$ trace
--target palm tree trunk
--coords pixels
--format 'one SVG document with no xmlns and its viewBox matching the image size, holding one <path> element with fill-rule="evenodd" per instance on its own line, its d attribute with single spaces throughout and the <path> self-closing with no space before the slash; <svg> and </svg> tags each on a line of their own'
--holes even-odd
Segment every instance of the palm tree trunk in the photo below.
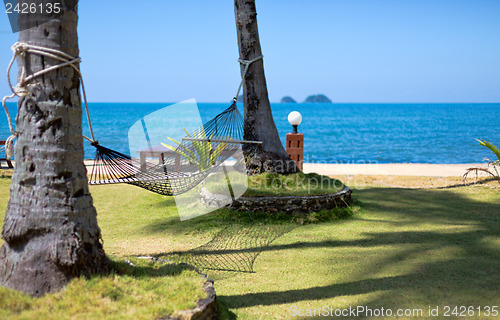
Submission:
<svg viewBox="0 0 500 320">
<path fill-rule="evenodd" d="M 253 174 L 257 174 L 265 172 L 275 172 L 285 174 L 297 172 L 298 169 L 294 161 L 290 159 L 282 145 L 272 115 L 264 72 L 263 59 L 251 63 L 244 81 L 244 112 L 245 116 L 244 133 L 244 139 L 263 142 L 261 147 L 253 145 L 244 145 L 245 158 L 248 170 Z M 257 25 L 255 0 L 235 0 L 235 13 L 240 59 L 251 60 L 262 55 Z M 243 76 L 244 65 L 240 68 Z"/>
<path fill-rule="evenodd" d="M 29 93 L 18 101 L 17 130 L 19 134 L 15 149 L 16 166 L 10 189 L 11 193 L 2 232 L 5 242 L 0 249 L 0 285 L 35 295 L 58 291 L 73 277 L 109 271 L 110 264 L 104 253 L 101 241 L 101 235 L 87 182 L 86 170 L 83 163 L 83 150 L 81 120 L 82 114 L 78 74 L 68 65 L 32 80 L 27 87 Z M 62 9 L 67 12 L 44 24 L 37 23 L 47 18 L 39 14 L 19 14 L 19 42 L 56 49 L 75 57 L 79 55 L 77 28 L 78 18 L 76 0 L 63 2 Z M 25 67 L 27 75 L 61 62 L 34 54 L 26 54 Z M 30 28 L 22 28 L 31 25 L 37 26 Z"/>
</svg>

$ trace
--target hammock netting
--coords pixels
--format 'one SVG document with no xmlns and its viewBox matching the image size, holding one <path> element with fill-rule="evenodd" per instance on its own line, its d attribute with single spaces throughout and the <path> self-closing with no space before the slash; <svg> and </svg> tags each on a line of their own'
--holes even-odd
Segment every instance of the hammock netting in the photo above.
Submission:
<svg viewBox="0 0 500 320">
<path fill-rule="evenodd" d="M 230 107 L 191 133 L 186 132 L 186 136 L 181 142 L 165 137 L 175 143 L 176 146 L 169 146 L 170 151 L 164 154 L 162 163 L 156 164 L 140 160 L 102 146 L 97 143 L 92 144 L 96 147 L 96 154 L 89 178 L 89 185 L 95 185 L 125 183 L 137 186 L 162 195 L 178 195 L 190 190 L 202 182 L 209 174 L 213 172 L 225 161 L 231 158 L 241 158 L 241 147 L 243 136 L 243 119 L 236 106 L 234 101 Z"/>
</svg>

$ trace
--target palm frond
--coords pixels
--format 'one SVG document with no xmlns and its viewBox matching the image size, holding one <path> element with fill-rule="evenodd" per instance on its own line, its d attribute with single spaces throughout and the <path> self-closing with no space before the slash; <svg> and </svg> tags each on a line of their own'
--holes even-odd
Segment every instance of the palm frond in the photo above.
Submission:
<svg viewBox="0 0 500 320">
<path fill-rule="evenodd" d="M 494 162 L 500 162 L 500 151 L 496 146 L 489 142 L 485 140 L 482 140 L 476 139 L 480 144 L 481 145 L 488 148 L 489 149 L 496 155 L 498 160 Z"/>
</svg>

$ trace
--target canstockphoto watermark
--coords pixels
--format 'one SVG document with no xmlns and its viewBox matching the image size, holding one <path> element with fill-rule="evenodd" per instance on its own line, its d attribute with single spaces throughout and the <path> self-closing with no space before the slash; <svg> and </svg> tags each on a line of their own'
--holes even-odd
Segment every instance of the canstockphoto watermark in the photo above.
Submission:
<svg viewBox="0 0 500 320">
<path fill-rule="evenodd" d="M 410 308 L 404 309 L 393 309 L 381 307 L 379 308 L 372 308 L 365 306 L 360 306 L 344 308 L 336 308 L 329 306 L 322 306 L 321 308 L 311 309 L 308 308 L 302 309 L 295 306 L 290 306 L 290 315 L 294 317 L 342 317 L 340 318 L 350 317 L 400 317 L 404 316 L 409 317 L 423 317 L 425 310 L 417 308 L 415 309 Z"/>
<path fill-rule="evenodd" d="M 330 306 L 323 306 L 319 308 L 312 309 L 308 308 L 300 308 L 296 306 L 291 306 L 289 312 L 292 317 L 332 317 L 347 318 L 351 317 L 355 318 L 374 317 L 388 318 L 393 317 L 397 318 L 401 317 L 420 318 L 418 317 L 427 318 L 456 317 L 460 318 L 481 317 L 499 317 L 499 311 L 498 306 L 463 306 L 428 306 L 428 308 L 385 308 L 383 307 L 373 308 L 366 306 L 359 306 L 344 308 L 334 308 Z"/>
<path fill-rule="evenodd" d="M 12 32 L 16 32 L 31 28 L 48 22 L 57 18 L 68 11 L 73 11 L 78 4 L 78 0 L 4 0 L 4 11 L 8 16 L 11 26 Z M 30 19 L 27 17 L 36 15 L 36 19 Z M 48 29 L 47 32 L 51 32 Z"/>
<path fill-rule="evenodd" d="M 255 179 L 250 182 L 249 187 L 256 189 L 274 191 L 285 189 L 295 189 L 304 191 L 310 194 L 314 193 L 316 191 L 337 189 L 341 189 L 343 187 L 343 183 L 339 180 L 330 178 L 323 175 L 312 174 L 308 175 L 299 175 L 277 176 L 270 175 L 265 177 L 265 179 Z"/>
</svg>

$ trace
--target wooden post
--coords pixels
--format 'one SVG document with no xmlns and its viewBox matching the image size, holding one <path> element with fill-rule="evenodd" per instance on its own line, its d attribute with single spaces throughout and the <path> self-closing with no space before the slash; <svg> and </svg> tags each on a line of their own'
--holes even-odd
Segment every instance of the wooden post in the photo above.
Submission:
<svg viewBox="0 0 500 320">
<path fill-rule="evenodd" d="M 13 168 L 13 166 L 11 162 L 11 160 L 7 159 L 7 155 L 5 158 L 0 158 L 0 168 L 1 166 L 1 162 L 2 160 L 6 161 L 6 162 L 8 166 L 8 168 Z M 3 140 L 1 141 L 0 142 L 0 146 L 7 144 L 5 143 L 7 142 Z"/>
<path fill-rule="evenodd" d="M 302 171 L 303 169 L 303 145 L 304 137 L 302 133 L 287 133 L 286 138 L 286 151 L 292 160 L 294 160 L 298 168 Z"/>
</svg>

